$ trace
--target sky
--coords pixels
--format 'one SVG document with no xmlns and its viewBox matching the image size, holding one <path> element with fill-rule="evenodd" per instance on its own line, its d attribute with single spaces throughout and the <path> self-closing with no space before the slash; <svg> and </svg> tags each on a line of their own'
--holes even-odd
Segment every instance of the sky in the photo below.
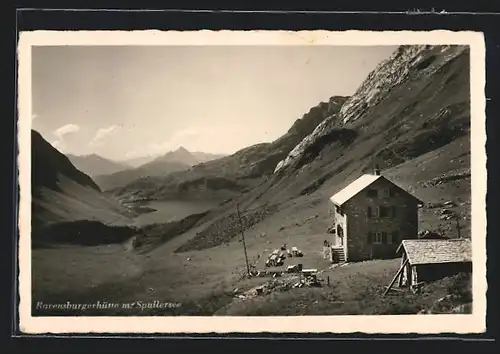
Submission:
<svg viewBox="0 0 500 354">
<path fill-rule="evenodd" d="M 367 47 L 363 46 L 84 46 L 39 46 L 32 49 L 32 127 L 61 152 L 79 155 L 96 154 L 115 160 L 162 154 L 182 146 L 189 150 L 220 154 L 231 154 L 244 147 L 277 139 L 311 108 L 335 95 L 345 96 L 352 95 L 374 67 L 398 48 L 394 46 Z"/>
</svg>

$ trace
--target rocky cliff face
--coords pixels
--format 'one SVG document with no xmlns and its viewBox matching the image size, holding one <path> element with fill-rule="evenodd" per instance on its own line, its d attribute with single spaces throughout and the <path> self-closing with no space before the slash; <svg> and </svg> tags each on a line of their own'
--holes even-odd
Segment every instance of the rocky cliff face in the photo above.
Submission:
<svg viewBox="0 0 500 354">
<path fill-rule="evenodd" d="M 440 46 L 418 45 L 416 46 L 401 46 L 388 58 L 379 64 L 368 76 L 355 93 L 342 106 L 339 112 L 325 119 L 311 134 L 307 136 L 290 152 L 286 158 L 278 163 L 275 169 L 275 173 L 291 165 L 305 154 L 310 147 L 337 129 L 344 128 L 353 128 L 360 125 L 355 123 L 360 119 L 365 118 L 369 119 L 374 108 L 384 101 L 394 99 L 395 90 L 405 85 L 409 85 L 407 89 L 408 98 L 415 95 L 421 88 L 416 86 L 412 89 L 411 84 L 426 80 L 432 81 L 434 76 L 440 71 L 446 70 L 447 66 L 466 52 L 468 47 L 464 46 Z M 393 101 L 393 105 L 397 105 L 405 100 L 404 96 L 398 97 L 397 101 Z"/>
</svg>

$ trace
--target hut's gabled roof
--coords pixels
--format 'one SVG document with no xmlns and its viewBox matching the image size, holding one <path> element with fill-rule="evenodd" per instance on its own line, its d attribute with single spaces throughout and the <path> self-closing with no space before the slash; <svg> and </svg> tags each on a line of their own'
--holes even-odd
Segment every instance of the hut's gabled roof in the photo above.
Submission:
<svg viewBox="0 0 500 354">
<path fill-rule="evenodd" d="M 341 190 L 331 197 L 330 199 L 335 205 L 341 206 L 362 191 L 381 178 L 385 179 L 387 181 L 403 191 L 415 199 L 418 203 L 422 203 L 419 199 L 409 193 L 388 179 L 381 175 L 369 174 L 363 174 L 358 178 Z"/>
<path fill-rule="evenodd" d="M 470 262 L 472 261 L 471 241 L 468 239 L 450 239 L 446 240 L 428 239 L 419 239 L 415 240 L 403 240 L 397 250 L 398 254 L 403 249 L 407 256 L 411 265 L 426 264 L 455 263 Z"/>
<path fill-rule="evenodd" d="M 349 200 L 370 185 L 378 179 L 383 176 L 378 175 L 364 174 L 344 188 L 330 198 L 333 203 L 340 206 Z"/>
</svg>

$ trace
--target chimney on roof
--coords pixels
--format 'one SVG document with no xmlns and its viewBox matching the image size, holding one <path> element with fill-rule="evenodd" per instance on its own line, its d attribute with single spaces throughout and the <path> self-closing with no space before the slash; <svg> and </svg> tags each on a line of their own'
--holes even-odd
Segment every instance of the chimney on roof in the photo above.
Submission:
<svg viewBox="0 0 500 354">
<path fill-rule="evenodd" d="M 376 176 L 380 175 L 380 171 L 381 172 L 378 163 L 375 167 L 374 171 L 374 175 L 378 175 Z"/>
</svg>

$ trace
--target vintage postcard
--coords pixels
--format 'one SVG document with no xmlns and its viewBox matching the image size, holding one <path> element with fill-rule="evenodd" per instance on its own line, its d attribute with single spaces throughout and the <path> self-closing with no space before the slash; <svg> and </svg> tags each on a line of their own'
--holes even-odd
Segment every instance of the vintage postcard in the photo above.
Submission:
<svg viewBox="0 0 500 354">
<path fill-rule="evenodd" d="M 26 333 L 211 333 L 231 332 L 434 333 L 480 333 L 486 329 L 486 257 L 485 46 L 482 33 L 439 31 L 420 32 L 320 31 L 154 31 L 37 31 L 20 33 L 18 83 L 19 203 L 19 309 L 21 330 Z"/>
</svg>

